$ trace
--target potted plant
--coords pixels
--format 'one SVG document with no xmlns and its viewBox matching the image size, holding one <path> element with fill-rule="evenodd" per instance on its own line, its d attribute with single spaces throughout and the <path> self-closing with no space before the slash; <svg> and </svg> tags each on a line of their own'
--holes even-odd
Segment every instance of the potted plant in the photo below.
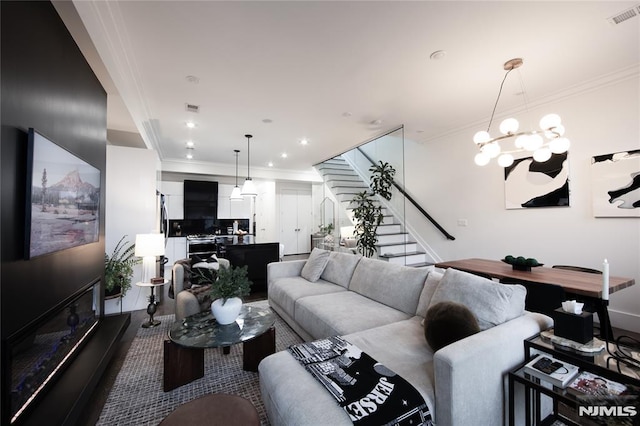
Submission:
<svg viewBox="0 0 640 426">
<path fill-rule="evenodd" d="M 233 323 L 238 316 L 242 306 L 242 302 L 241 298 L 250 294 L 250 287 L 252 283 L 247 277 L 248 266 L 239 267 L 219 268 L 217 275 L 217 279 L 212 283 L 211 292 L 211 297 L 213 301 L 211 307 L 212 313 L 219 324 L 224 325 Z"/>
<path fill-rule="evenodd" d="M 379 161 L 379 165 L 374 165 L 368 170 L 372 172 L 371 179 L 371 192 L 364 191 L 355 195 L 351 202 L 357 206 L 352 210 L 355 223 L 355 229 L 356 245 L 359 252 L 367 257 L 371 257 L 376 252 L 377 236 L 377 228 L 383 220 L 382 206 L 375 204 L 375 196 L 378 195 L 389 201 L 392 196 L 391 189 L 396 171 L 389 163 Z"/>
<path fill-rule="evenodd" d="M 391 200 L 392 195 L 391 188 L 393 184 L 396 171 L 389 163 L 380 161 L 379 164 L 373 166 L 368 170 L 373 173 L 370 178 L 371 182 L 370 186 L 374 194 L 380 195 L 382 197 L 387 200 Z"/>
<path fill-rule="evenodd" d="M 135 244 L 125 241 L 126 235 L 124 235 L 117 244 L 111 255 L 105 254 L 105 284 L 104 288 L 106 297 L 120 296 L 124 296 L 131 287 L 131 278 L 133 274 L 133 266 L 141 261 L 134 256 L 135 250 Z"/>
<path fill-rule="evenodd" d="M 380 205 L 376 205 L 373 198 L 373 194 L 366 191 L 363 191 L 354 196 L 351 202 L 357 205 L 352 211 L 353 217 L 355 221 L 355 228 L 356 246 L 359 252 L 367 257 L 371 257 L 376 251 L 377 236 L 376 233 L 378 225 L 382 222 L 383 218 Z"/>
</svg>

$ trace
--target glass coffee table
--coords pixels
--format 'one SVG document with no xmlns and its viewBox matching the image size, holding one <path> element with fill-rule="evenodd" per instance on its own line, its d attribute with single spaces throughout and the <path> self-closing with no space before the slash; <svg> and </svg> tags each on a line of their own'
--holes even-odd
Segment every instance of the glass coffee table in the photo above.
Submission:
<svg viewBox="0 0 640 426">
<path fill-rule="evenodd" d="M 209 310 L 187 317 L 173 324 L 168 333 L 169 340 L 164 341 L 164 369 L 163 388 L 165 392 L 191 382 L 204 376 L 204 349 L 222 347 L 225 354 L 229 353 L 230 346 L 243 342 L 243 369 L 247 371 L 257 371 L 259 362 L 267 356 L 275 352 L 275 314 L 269 309 L 265 309 L 244 305 L 235 322 L 228 325 L 219 325 Z"/>
</svg>

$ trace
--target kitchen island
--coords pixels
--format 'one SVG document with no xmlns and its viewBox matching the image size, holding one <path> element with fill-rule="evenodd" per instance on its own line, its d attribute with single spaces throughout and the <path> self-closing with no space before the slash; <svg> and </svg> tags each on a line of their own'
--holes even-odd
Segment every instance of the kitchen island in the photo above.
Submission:
<svg viewBox="0 0 640 426">
<path fill-rule="evenodd" d="M 251 294 L 264 293 L 266 298 L 267 286 L 267 264 L 273 262 L 279 261 L 279 243 L 273 242 L 260 243 L 255 241 L 255 237 L 250 235 L 246 235 L 240 240 L 237 235 L 230 235 L 228 236 L 216 236 L 216 241 L 218 256 L 228 259 L 233 267 L 237 267 L 248 266 L 248 278 L 254 283 L 251 287 Z"/>
</svg>

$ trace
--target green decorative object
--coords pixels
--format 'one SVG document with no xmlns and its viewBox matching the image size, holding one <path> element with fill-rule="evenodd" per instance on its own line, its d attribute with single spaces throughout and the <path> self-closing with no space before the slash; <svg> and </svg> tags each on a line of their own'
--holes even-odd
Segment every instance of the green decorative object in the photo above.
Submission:
<svg viewBox="0 0 640 426">
<path fill-rule="evenodd" d="M 512 255 L 508 255 L 501 261 L 511 265 L 514 270 L 527 271 L 531 271 L 531 268 L 541 266 L 544 264 L 538 262 L 535 258 L 526 258 L 523 256 L 518 256 L 516 257 Z"/>
<path fill-rule="evenodd" d="M 217 279 L 212 283 L 211 294 L 211 300 L 222 299 L 222 305 L 224 305 L 228 299 L 235 298 L 241 298 L 250 294 L 250 287 L 253 283 L 249 280 L 247 275 L 248 271 L 248 267 L 246 265 L 242 267 L 238 267 L 220 268 L 217 272 Z"/>
<path fill-rule="evenodd" d="M 113 295 L 118 294 L 117 290 L 119 287 L 121 296 L 124 296 L 131 287 L 131 278 L 133 274 L 133 265 L 140 263 L 141 259 L 135 257 L 135 244 L 125 241 L 126 235 L 124 235 L 117 244 L 111 256 L 105 253 L 105 283 L 104 287 L 106 295 Z"/>
</svg>

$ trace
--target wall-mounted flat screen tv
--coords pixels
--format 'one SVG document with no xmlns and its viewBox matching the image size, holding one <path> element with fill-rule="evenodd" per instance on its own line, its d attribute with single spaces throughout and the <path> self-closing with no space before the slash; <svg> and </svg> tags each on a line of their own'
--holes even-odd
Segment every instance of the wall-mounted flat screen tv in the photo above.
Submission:
<svg viewBox="0 0 640 426">
<path fill-rule="evenodd" d="M 28 132 L 26 218 L 26 234 L 25 255 L 26 259 L 98 241 L 100 228 L 99 219 L 100 184 L 101 180 L 100 170 L 58 145 L 32 128 Z"/>
</svg>

